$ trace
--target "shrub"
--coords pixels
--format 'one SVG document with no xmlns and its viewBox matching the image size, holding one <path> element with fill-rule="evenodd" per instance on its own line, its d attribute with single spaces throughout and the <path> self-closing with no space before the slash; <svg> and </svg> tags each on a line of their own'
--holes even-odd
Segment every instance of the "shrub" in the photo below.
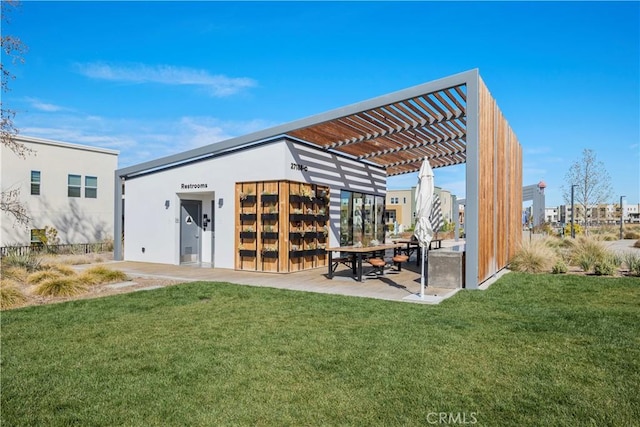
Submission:
<svg viewBox="0 0 640 427">
<path fill-rule="evenodd" d="M 577 265 L 586 272 L 590 271 L 593 266 L 598 262 L 604 261 L 612 255 L 601 242 L 592 238 L 585 237 L 581 237 L 576 239 L 573 246 L 570 251 L 569 259 L 571 265 Z"/>
<path fill-rule="evenodd" d="M 42 270 L 30 274 L 27 278 L 27 283 L 34 285 L 39 284 L 46 280 L 63 277 L 60 273 L 52 270 Z"/>
<path fill-rule="evenodd" d="M 597 275 L 604 275 L 609 276 L 614 275 L 616 271 L 616 267 L 613 262 L 609 258 L 604 260 L 598 261 L 594 264 L 594 273 Z"/>
<path fill-rule="evenodd" d="M 5 278 L 5 279 L 0 280 L 0 308 L 4 309 L 9 308 L 16 305 L 26 301 L 26 296 L 18 289 L 17 284 L 13 281 Z"/>
<path fill-rule="evenodd" d="M 623 256 L 623 261 L 629 271 L 630 274 L 636 276 L 640 276 L 640 256 L 634 253 L 625 252 Z"/>
<path fill-rule="evenodd" d="M 640 240 L 638 240 L 634 243 L 634 247 L 639 248 L 640 248 Z"/>
<path fill-rule="evenodd" d="M 515 271 L 534 273 L 546 272 L 550 271 L 555 262 L 557 256 L 553 250 L 546 244 L 544 240 L 536 240 L 529 242 L 524 242 L 521 248 L 510 261 L 510 268 Z"/>
<path fill-rule="evenodd" d="M 124 272 L 117 270 L 112 270 L 107 268 L 103 266 L 96 266 L 88 269 L 80 275 L 80 280 L 84 283 L 88 285 L 93 285 L 97 284 L 113 282 L 118 281 L 124 281 L 129 280 L 127 276 Z"/>
<path fill-rule="evenodd" d="M 21 267 L 11 266 L 6 266 L 2 265 L 0 276 L 4 279 L 10 279 L 21 283 L 25 283 L 28 275 L 28 273 L 25 269 Z"/>
<path fill-rule="evenodd" d="M 63 264 L 47 264 L 42 266 L 42 269 L 51 271 L 56 272 L 63 276 L 72 276 L 76 274 L 76 271 L 72 268 L 67 265 Z"/>
<path fill-rule="evenodd" d="M 576 223 L 574 223 L 574 231 L 576 236 L 581 235 L 585 232 L 583 228 L 580 224 Z M 564 233 L 565 237 L 571 237 L 571 225 L 570 223 L 566 225 L 564 229 Z"/>
<path fill-rule="evenodd" d="M 640 239 L 640 232 L 634 231 L 626 231 L 623 236 L 624 236 L 624 239 Z"/>
<path fill-rule="evenodd" d="M 558 260 L 552 268 L 552 273 L 555 274 L 562 274 L 567 273 L 568 269 L 566 264 L 563 260 Z"/>
<path fill-rule="evenodd" d="M 42 281 L 38 286 L 35 291 L 36 294 L 44 296 L 74 296 L 82 293 L 86 291 L 87 287 L 76 278 L 78 277 L 60 276 L 58 277 L 52 278 Z"/>
<path fill-rule="evenodd" d="M 32 272 L 38 270 L 40 266 L 41 262 L 41 257 L 29 251 L 27 254 L 20 254 L 10 251 L 6 256 L 2 258 L 2 262 L 3 266 L 16 267 L 24 268 L 28 272 Z"/>
</svg>

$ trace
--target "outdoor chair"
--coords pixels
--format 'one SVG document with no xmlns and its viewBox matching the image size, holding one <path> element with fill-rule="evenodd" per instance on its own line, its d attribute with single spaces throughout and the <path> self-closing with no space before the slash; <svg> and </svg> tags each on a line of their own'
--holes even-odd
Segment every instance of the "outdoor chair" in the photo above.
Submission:
<svg viewBox="0 0 640 427">
<path fill-rule="evenodd" d="M 332 260 L 332 273 L 334 273 L 339 265 L 339 264 L 343 264 L 351 269 L 352 267 L 352 262 L 351 257 L 347 256 L 342 256 L 342 255 L 338 257 L 334 257 Z"/>
<path fill-rule="evenodd" d="M 397 267 L 397 271 L 400 272 L 402 267 L 402 263 L 408 261 L 409 257 L 406 255 L 401 254 L 397 254 L 392 258 L 393 264 Z"/>
<path fill-rule="evenodd" d="M 370 258 L 366 261 L 375 268 L 372 271 L 367 274 L 368 275 L 372 273 L 376 274 L 376 276 L 380 275 L 384 275 L 384 269 L 387 263 L 383 260 L 385 259 L 377 258 Z"/>
</svg>

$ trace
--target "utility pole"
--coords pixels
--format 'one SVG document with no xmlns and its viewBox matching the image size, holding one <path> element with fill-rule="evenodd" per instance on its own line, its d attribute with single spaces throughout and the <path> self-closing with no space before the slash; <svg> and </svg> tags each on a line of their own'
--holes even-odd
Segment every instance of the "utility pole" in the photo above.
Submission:
<svg viewBox="0 0 640 427">
<path fill-rule="evenodd" d="M 627 196 L 622 195 L 624 196 L 620 196 L 620 240 L 624 239 L 623 238 L 623 231 L 624 215 L 623 202 L 623 198 Z"/>
<path fill-rule="evenodd" d="M 575 238 L 575 231 L 574 226 L 575 216 L 574 195 L 574 190 L 576 186 L 574 183 L 571 187 L 571 238 Z"/>
</svg>

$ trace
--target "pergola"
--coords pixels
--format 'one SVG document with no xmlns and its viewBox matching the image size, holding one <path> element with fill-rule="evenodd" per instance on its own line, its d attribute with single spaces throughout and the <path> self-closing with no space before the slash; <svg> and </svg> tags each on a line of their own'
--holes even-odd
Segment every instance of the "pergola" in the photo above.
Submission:
<svg viewBox="0 0 640 427">
<path fill-rule="evenodd" d="M 465 237 L 466 241 L 465 272 L 466 287 L 473 289 L 505 267 L 516 251 L 521 241 L 522 179 L 522 149 L 516 137 L 481 78 L 477 69 L 475 69 L 262 131 L 116 171 L 116 192 L 121 191 L 121 179 L 172 164 L 184 163 L 272 138 L 280 135 L 303 141 L 325 151 L 337 153 L 384 168 L 389 176 L 417 172 L 426 158 L 434 169 L 466 163 Z M 117 218 L 121 217 L 121 207 L 116 201 L 116 235 L 120 232 Z M 116 257 L 121 257 L 121 243 L 116 239 Z M 117 202 L 122 196 L 116 193 Z"/>
</svg>

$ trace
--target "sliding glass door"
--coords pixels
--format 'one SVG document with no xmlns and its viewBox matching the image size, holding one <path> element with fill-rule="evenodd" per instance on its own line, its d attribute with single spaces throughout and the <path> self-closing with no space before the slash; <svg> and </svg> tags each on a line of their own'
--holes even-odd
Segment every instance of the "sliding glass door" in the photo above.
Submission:
<svg viewBox="0 0 640 427">
<path fill-rule="evenodd" d="M 340 241 L 343 246 L 362 244 L 364 246 L 370 245 L 373 240 L 383 243 L 385 235 L 384 228 L 384 197 L 374 195 L 343 190 L 341 193 L 341 214 Z"/>
</svg>

